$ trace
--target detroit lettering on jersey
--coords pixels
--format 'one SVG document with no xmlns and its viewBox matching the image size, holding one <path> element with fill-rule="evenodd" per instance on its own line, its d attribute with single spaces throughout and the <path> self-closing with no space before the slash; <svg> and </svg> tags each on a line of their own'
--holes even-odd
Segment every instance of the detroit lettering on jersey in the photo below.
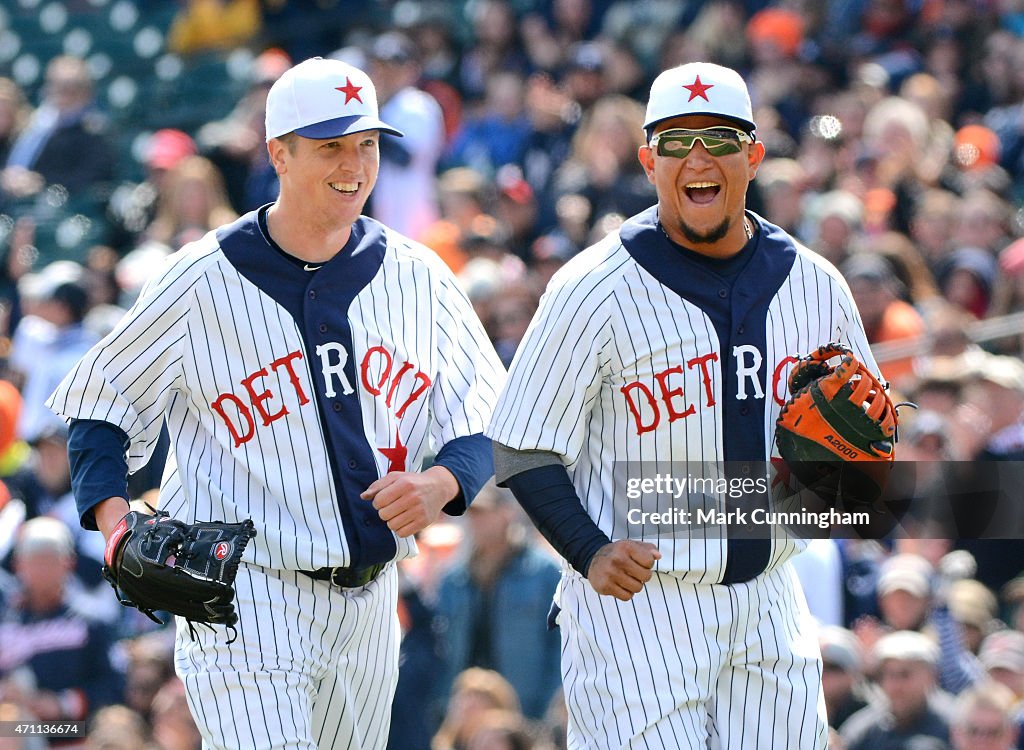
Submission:
<svg viewBox="0 0 1024 750">
<path fill-rule="evenodd" d="M 429 250 L 365 217 L 359 219 L 345 248 L 313 274 L 286 260 L 261 230 L 256 211 L 174 253 L 103 347 L 84 358 L 52 397 L 50 406 L 67 417 L 105 420 L 120 426 L 130 438 L 129 470 L 143 466 L 158 436 L 165 410 L 173 444 L 161 492 L 161 507 L 182 520 L 253 518 L 259 532 L 244 559 L 271 568 L 299 569 L 368 564 L 406 557 L 416 552 L 414 541 L 398 539 L 359 493 L 389 470 L 419 470 L 426 456 L 455 438 L 482 433 L 504 373 L 468 301 L 445 265 Z M 180 474 L 196 479 L 183 484 Z"/>
<path fill-rule="evenodd" d="M 553 451 L 562 455 L 589 515 L 611 539 L 636 538 L 657 544 L 664 555 L 656 566 L 698 583 L 716 583 L 727 573 L 729 540 L 699 527 L 675 536 L 644 536 L 626 522 L 625 488 L 616 487 L 611 468 L 617 462 L 664 464 L 675 462 L 712 463 L 770 460 L 774 446 L 775 421 L 787 396 L 786 383 L 793 362 L 825 341 L 843 340 L 876 371 L 849 288 L 833 266 L 808 248 L 795 244 L 780 229 L 751 213 L 757 224 L 756 247 L 743 268 L 730 279 L 679 250 L 659 231 L 655 206 L 624 223 L 619 231 L 574 258 L 552 278 L 531 328 L 512 363 L 506 397 L 500 400 L 487 435 L 514 449 Z M 799 541 L 772 539 L 762 566 L 770 569 L 797 552 Z"/>
</svg>

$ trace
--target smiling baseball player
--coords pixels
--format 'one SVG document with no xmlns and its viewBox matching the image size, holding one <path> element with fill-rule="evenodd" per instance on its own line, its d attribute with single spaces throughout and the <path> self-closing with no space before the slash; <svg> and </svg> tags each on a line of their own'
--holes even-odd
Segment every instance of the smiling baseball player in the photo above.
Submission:
<svg viewBox="0 0 1024 750">
<path fill-rule="evenodd" d="M 833 267 L 768 221 L 745 210 L 745 195 L 766 151 L 757 139 L 747 87 L 736 71 L 707 63 L 692 63 L 663 72 L 652 85 L 639 159 L 656 190 L 659 204 L 629 219 L 615 232 L 574 258 L 553 278 L 515 359 L 488 433 L 495 441 L 497 478 L 514 492 L 535 523 L 567 561 L 556 597 L 563 646 L 562 675 L 569 715 L 570 749 L 648 748 L 825 748 L 827 727 L 821 685 L 821 663 L 805 600 L 787 560 L 801 548 L 801 541 L 768 534 L 743 539 L 730 528 L 682 523 L 667 532 L 656 525 L 632 521 L 634 504 L 620 479 L 622 467 L 667 467 L 682 471 L 693 465 L 769 461 L 794 353 L 807 352 L 828 341 L 844 341 L 875 371 L 858 313 L 845 283 Z M 682 518 L 708 497 L 691 492 L 680 499 Z"/>
<path fill-rule="evenodd" d="M 268 152 L 282 184 L 279 200 L 209 234 L 170 257 L 117 328 L 83 359 L 50 399 L 51 408 L 72 421 L 70 446 L 74 487 L 84 526 L 101 530 L 113 546 L 124 532 L 126 472 L 144 466 L 165 420 L 173 443 L 160 494 L 160 509 L 179 521 L 252 519 L 256 535 L 245 551 L 234 586 L 238 613 L 237 638 L 232 644 L 222 628 L 198 630 L 194 640 L 179 618 L 175 661 L 206 748 L 364 749 L 385 747 L 397 674 L 396 561 L 416 554 L 414 536 L 443 510 L 460 514 L 492 472 L 491 442 L 482 435 L 505 373 L 478 319 L 447 268 L 428 250 L 360 213 L 377 179 L 380 131 L 401 135 L 379 119 L 374 88 L 365 72 L 341 62 L 316 58 L 293 67 L 274 84 L 267 101 Z M 420 472 L 425 456 L 436 449 L 435 466 Z"/>
</svg>

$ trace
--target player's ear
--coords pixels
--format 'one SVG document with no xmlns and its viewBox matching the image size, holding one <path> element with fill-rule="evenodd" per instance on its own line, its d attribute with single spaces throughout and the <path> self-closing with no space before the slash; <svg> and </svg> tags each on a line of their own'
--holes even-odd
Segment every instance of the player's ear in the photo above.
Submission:
<svg viewBox="0 0 1024 750">
<path fill-rule="evenodd" d="M 758 140 L 751 144 L 748 150 L 748 179 L 753 180 L 756 175 L 758 169 L 765 157 L 766 151 L 764 144 Z"/>
<path fill-rule="evenodd" d="M 273 167 L 278 175 L 283 174 L 286 170 L 286 163 L 284 155 L 288 150 L 287 144 L 279 138 L 272 138 L 267 143 L 268 156 Z"/>
<path fill-rule="evenodd" d="M 644 144 L 639 147 L 638 152 L 638 159 L 644 170 L 650 183 L 655 184 L 654 171 L 654 154 L 649 145 Z"/>
</svg>

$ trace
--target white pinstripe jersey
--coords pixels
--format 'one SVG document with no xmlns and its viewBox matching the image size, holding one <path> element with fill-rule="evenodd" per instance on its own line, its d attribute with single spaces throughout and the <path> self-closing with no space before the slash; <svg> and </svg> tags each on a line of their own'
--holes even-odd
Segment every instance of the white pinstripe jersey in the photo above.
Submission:
<svg viewBox="0 0 1024 750">
<path fill-rule="evenodd" d="M 663 555 L 656 568 L 698 583 L 721 582 L 726 566 L 727 539 L 697 526 L 668 536 L 624 522 L 628 506 L 618 471 L 624 464 L 680 468 L 681 462 L 769 461 L 774 445 L 775 420 L 785 399 L 788 374 L 795 359 L 832 340 L 846 343 L 877 373 L 849 287 L 830 263 L 754 213 L 758 228 L 748 260 L 733 280 L 720 275 L 708 263 L 673 245 L 658 227 L 656 206 L 627 221 L 619 230 L 574 258 L 553 277 L 509 371 L 509 378 L 486 434 L 513 449 L 553 451 L 562 457 L 588 513 L 610 539 L 637 538 L 657 544 Z M 800 550 L 801 541 L 772 540 L 766 567 L 771 568 Z"/>
<path fill-rule="evenodd" d="M 397 538 L 358 494 L 388 470 L 419 470 L 426 455 L 454 438 L 483 432 L 505 373 L 471 305 L 449 271 L 433 252 L 362 216 L 346 248 L 313 275 L 291 263 L 269 244 L 252 213 L 173 254 L 115 330 L 84 357 L 51 397 L 50 406 L 65 418 L 100 419 L 118 425 L 130 438 L 129 471 L 142 467 L 149 458 L 165 417 L 173 445 L 161 489 L 161 507 L 180 520 L 253 518 L 259 533 L 243 559 L 274 569 L 312 569 L 405 558 L 415 553 L 414 540 Z"/>
</svg>

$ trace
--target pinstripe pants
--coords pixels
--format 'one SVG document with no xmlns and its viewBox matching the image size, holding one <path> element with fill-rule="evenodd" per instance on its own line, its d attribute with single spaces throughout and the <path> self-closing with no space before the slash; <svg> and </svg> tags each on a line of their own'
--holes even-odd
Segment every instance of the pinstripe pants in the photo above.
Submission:
<svg viewBox="0 0 1024 750">
<path fill-rule="evenodd" d="M 294 571 L 274 570 L 242 564 L 235 583 L 239 619 L 237 640 L 229 645 L 225 628 L 197 628 L 197 639 L 193 642 L 184 621 L 178 618 L 174 667 L 185 685 L 189 706 L 203 737 L 205 750 L 383 750 L 387 740 L 398 666 L 397 573 L 393 564 L 366 587 L 344 590 Z"/>
<path fill-rule="evenodd" d="M 821 683 L 821 661 L 813 624 L 791 566 L 786 563 L 746 583 L 728 586 L 689 584 L 674 576 L 657 573 L 629 603 L 596 594 L 588 582 L 572 570 L 564 575 L 559 590 L 563 683 L 569 716 L 568 747 L 572 750 L 609 750 L 613 748 L 644 748 L 651 750 L 782 748 L 789 750 L 823 750 L 827 744 L 827 723 Z"/>
</svg>

